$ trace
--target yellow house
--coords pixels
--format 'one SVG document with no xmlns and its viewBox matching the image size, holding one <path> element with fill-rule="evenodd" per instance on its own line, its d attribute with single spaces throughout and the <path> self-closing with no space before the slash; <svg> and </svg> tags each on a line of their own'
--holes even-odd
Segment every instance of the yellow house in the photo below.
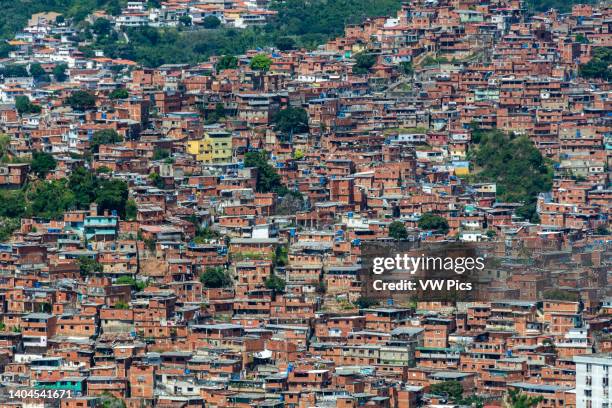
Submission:
<svg viewBox="0 0 612 408">
<path fill-rule="evenodd" d="M 196 160 L 206 163 L 222 163 L 231 162 L 232 156 L 232 138 L 230 133 L 221 131 L 212 131 L 204 134 L 202 139 L 187 141 L 187 152 L 192 155 L 196 156 Z"/>
</svg>

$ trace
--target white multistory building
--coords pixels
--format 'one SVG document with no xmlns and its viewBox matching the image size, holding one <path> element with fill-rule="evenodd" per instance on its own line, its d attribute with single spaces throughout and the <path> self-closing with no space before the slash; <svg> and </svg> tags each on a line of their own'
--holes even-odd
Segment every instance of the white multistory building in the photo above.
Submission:
<svg viewBox="0 0 612 408">
<path fill-rule="evenodd" d="M 576 408 L 612 408 L 612 353 L 603 353 L 601 354 L 595 354 L 574 356 L 574 361 L 576 364 Z"/>
</svg>

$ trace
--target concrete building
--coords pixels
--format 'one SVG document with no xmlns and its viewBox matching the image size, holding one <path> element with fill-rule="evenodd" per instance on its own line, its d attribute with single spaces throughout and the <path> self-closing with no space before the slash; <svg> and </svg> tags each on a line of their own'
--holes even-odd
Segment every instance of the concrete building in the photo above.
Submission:
<svg viewBox="0 0 612 408">
<path fill-rule="evenodd" d="M 608 408 L 612 405 L 612 401 L 611 397 L 612 393 L 612 368 L 612 353 L 599 354 L 576 356 L 572 359 L 576 364 L 576 408 Z"/>
</svg>

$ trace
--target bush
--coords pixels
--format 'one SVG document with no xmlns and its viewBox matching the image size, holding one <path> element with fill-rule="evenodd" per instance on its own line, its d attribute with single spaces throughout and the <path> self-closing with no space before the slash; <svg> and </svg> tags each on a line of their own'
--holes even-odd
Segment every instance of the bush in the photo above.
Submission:
<svg viewBox="0 0 612 408">
<path fill-rule="evenodd" d="M 19 114 L 40 113 L 42 109 L 41 106 L 32 103 L 27 96 L 17 96 L 15 99 L 15 106 Z"/>
<path fill-rule="evenodd" d="M 237 68 L 238 64 L 238 61 L 236 57 L 231 55 L 224 55 L 219 58 L 219 59 L 216 65 L 216 70 L 221 71 L 227 69 L 233 69 Z"/>
<path fill-rule="evenodd" d="M 259 54 L 254 56 L 251 60 L 250 67 L 254 70 L 266 72 L 268 71 L 272 63 L 272 59 L 266 55 L 264 54 Z"/>
<path fill-rule="evenodd" d="M 126 203 L 126 219 L 132 221 L 136 220 L 137 216 L 137 204 L 133 199 L 129 199 Z"/>
<path fill-rule="evenodd" d="M 44 70 L 40 64 L 36 63 L 30 65 L 30 75 L 36 79 L 38 80 L 43 79 L 47 79 L 47 75 L 45 70 Z"/>
<path fill-rule="evenodd" d="M 457 381 L 442 381 L 444 382 L 437 383 L 430 385 L 430 389 L 429 392 L 433 394 L 446 396 L 453 401 L 457 401 L 461 399 L 463 392 L 463 387 L 461 383 Z"/>
<path fill-rule="evenodd" d="M 68 188 L 66 180 L 61 180 L 54 180 L 50 182 L 42 181 L 31 185 L 26 194 L 26 198 L 29 205 L 28 212 L 30 215 L 53 219 L 62 217 L 64 212 L 74 207 L 75 201 L 75 194 Z"/>
<path fill-rule="evenodd" d="M 281 196 L 283 196 L 289 192 L 287 188 L 281 184 L 281 179 L 275 169 L 268 162 L 268 152 L 261 150 L 263 151 L 253 151 L 245 153 L 244 167 L 253 167 L 257 168 L 257 178 L 256 191 L 262 193 L 275 192 Z"/>
<path fill-rule="evenodd" d="M 605 81 L 609 81 L 612 80 L 612 47 L 596 47 L 594 50 L 592 59 L 587 63 L 580 66 L 579 71 L 580 76 L 591 79 L 601 79 Z"/>
<path fill-rule="evenodd" d="M 170 155 L 170 149 L 156 148 L 154 150 L 153 156 L 153 160 L 157 161 L 158 160 L 162 160 L 169 157 Z"/>
<path fill-rule="evenodd" d="M 294 40 L 290 37 L 280 37 L 275 40 L 275 46 L 281 51 L 286 51 L 291 50 L 295 48 L 295 40 Z"/>
<path fill-rule="evenodd" d="M 475 148 L 470 152 L 469 157 L 480 170 L 475 177 L 480 181 L 496 182 L 497 186 L 497 198 L 504 202 L 512 202 L 523 203 L 521 207 L 515 212 L 520 216 L 535 222 L 537 221 L 536 202 L 539 193 L 549 191 L 552 187 L 553 169 L 527 137 L 510 135 L 500 131 L 481 131 L 477 129 L 473 133 L 473 140 L 476 144 Z"/>
<path fill-rule="evenodd" d="M 129 305 L 127 303 L 120 301 L 119 301 L 115 303 L 114 308 L 116 309 L 125 310 L 129 309 Z"/>
<path fill-rule="evenodd" d="M 399 240 L 405 239 L 409 236 L 408 235 L 407 231 L 403 223 L 399 221 L 393 221 L 389 226 L 389 237 Z"/>
<path fill-rule="evenodd" d="M 360 309 L 366 309 L 379 304 L 379 302 L 375 299 L 361 296 L 355 303 Z"/>
<path fill-rule="evenodd" d="M 96 101 L 96 97 L 92 94 L 88 92 L 79 90 L 74 92 L 67 98 L 65 102 L 73 109 L 79 111 L 83 111 L 94 108 Z"/>
<path fill-rule="evenodd" d="M 129 92 L 124 88 L 116 88 L 109 94 L 109 98 L 112 99 L 125 99 L 129 97 Z"/>
<path fill-rule="evenodd" d="M 32 172 L 36 174 L 40 179 L 44 179 L 48 173 L 56 168 L 57 163 L 55 159 L 51 154 L 44 152 L 35 151 L 32 155 L 32 160 L 30 168 Z"/>
<path fill-rule="evenodd" d="M 207 29 L 214 29 L 219 28 L 221 24 L 221 20 L 218 18 L 214 16 L 208 16 L 204 18 L 203 23 L 203 27 Z"/>
<path fill-rule="evenodd" d="M 411 75 L 414 73 L 414 69 L 411 62 L 407 61 L 403 62 L 402 61 L 399 65 L 399 68 L 402 73 L 406 75 Z"/>
<path fill-rule="evenodd" d="M 0 217 L 19 218 L 25 215 L 26 208 L 26 204 L 23 192 L 19 190 L 0 190 Z"/>
<path fill-rule="evenodd" d="M 265 280 L 265 284 L 266 288 L 270 289 L 276 292 L 280 293 L 284 292 L 286 284 L 285 281 L 281 278 L 275 275 L 271 275 Z"/>
<path fill-rule="evenodd" d="M 99 188 L 96 192 L 96 198 L 95 200 L 98 205 L 98 210 L 102 212 L 106 210 L 110 212 L 116 212 L 119 217 L 125 219 L 125 210 L 128 197 L 128 186 L 123 180 L 115 179 L 108 180 L 102 180 L 99 184 Z"/>
<path fill-rule="evenodd" d="M 57 64 L 53 69 L 52 73 L 55 79 L 59 82 L 64 82 L 68 77 L 66 73 L 67 68 L 68 68 L 66 64 Z"/>
<path fill-rule="evenodd" d="M 188 27 L 192 25 L 192 20 L 190 16 L 188 15 L 184 15 L 180 17 L 179 18 L 179 23 L 183 26 Z M 205 28 L 209 28 L 207 27 L 206 26 L 206 18 L 204 21 Z"/>
<path fill-rule="evenodd" d="M 297 133 L 308 132 L 309 127 L 308 124 L 308 113 L 302 108 L 297 108 L 289 107 L 280 111 L 274 116 L 273 121 L 278 131 L 285 133 Z"/>
<path fill-rule="evenodd" d="M 123 139 L 115 130 L 111 129 L 103 129 L 105 130 L 96 131 L 94 134 L 92 139 L 90 143 L 90 149 L 95 153 L 99 153 L 99 146 L 101 145 L 118 143 L 123 141 Z"/>
<path fill-rule="evenodd" d="M 0 217 L 0 242 L 4 242 L 10 239 L 13 233 L 20 228 L 21 224 L 20 220 L 15 218 Z"/>
<path fill-rule="evenodd" d="M 200 280 L 206 288 L 220 288 L 229 286 L 232 284 L 232 280 L 222 267 L 208 267 L 204 273 L 200 276 Z"/>
<path fill-rule="evenodd" d="M 142 281 L 137 280 L 134 278 L 130 276 L 122 276 L 117 279 L 115 283 L 118 284 L 126 284 L 131 286 L 133 290 L 138 291 L 142 291 L 143 289 L 147 287 L 147 283 Z"/>
<path fill-rule="evenodd" d="M 356 63 L 351 71 L 355 74 L 367 74 L 371 68 L 375 65 L 377 59 L 376 55 L 367 53 L 360 53 L 355 56 Z"/>
<path fill-rule="evenodd" d="M 434 214 L 429 211 L 421 216 L 418 223 L 419 228 L 423 230 L 433 230 L 440 233 L 446 234 L 449 230 L 449 226 L 447 220 L 443 217 Z"/>
<path fill-rule="evenodd" d="M 543 298 L 547 300 L 568 301 L 576 302 L 580 301 L 580 296 L 579 294 L 560 289 L 550 289 L 543 292 Z"/>
<path fill-rule="evenodd" d="M 97 273 L 102 273 L 103 269 L 102 265 L 96 260 L 88 257 L 83 256 L 78 258 L 79 269 L 82 276 L 86 276 Z"/>
</svg>

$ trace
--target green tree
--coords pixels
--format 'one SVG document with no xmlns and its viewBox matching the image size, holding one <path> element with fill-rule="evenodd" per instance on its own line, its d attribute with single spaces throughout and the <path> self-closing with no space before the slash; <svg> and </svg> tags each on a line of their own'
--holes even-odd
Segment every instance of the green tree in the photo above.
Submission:
<svg viewBox="0 0 612 408">
<path fill-rule="evenodd" d="M 10 136 L 6 134 L 0 134 L 0 162 L 4 163 L 10 161 L 10 157 L 9 157 L 11 141 L 11 136 Z"/>
<path fill-rule="evenodd" d="M 74 207 L 75 201 L 74 195 L 67 186 L 66 180 L 54 180 L 50 182 L 42 181 L 32 185 L 26 193 L 26 197 L 29 204 L 29 213 L 34 216 L 38 216 L 55 219 L 61 217 L 65 211 Z"/>
<path fill-rule="evenodd" d="M 112 171 L 109 167 L 105 166 L 101 166 L 97 168 L 96 171 L 97 174 L 108 174 L 112 173 Z"/>
<path fill-rule="evenodd" d="M 97 18 L 94 22 L 91 27 L 92 31 L 98 36 L 106 37 L 110 35 L 112 27 L 111 23 L 108 19 L 104 18 Z"/>
<path fill-rule="evenodd" d="M 195 244 L 200 244 L 205 243 L 211 241 L 209 240 L 217 239 L 220 237 L 218 233 L 213 230 L 209 228 L 200 228 L 200 227 L 196 225 L 196 233 L 194 239 Z"/>
<path fill-rule="evenodd" d="M 103 129 L 105 130 L 96 131 L 94 134 L 90 143 L 90 149 L 95 153 L 99 153 L 99 146 L 102 145 L 119 143 L 123 141 L 123 139 L 115 130 L 111 129 Z"/>
<path fill-rule="evenodd" d="M 114 306 L 115 309 L 126 310 L 130 308 L 128 303 L 121 301 L 119 301 L 115 303 Z M 103 406 L 104 406 L 106 407 L 107 406 L 103 404 Z"/>
<path fill-rule="evenodd" d="M 5 68 L 0 69 L 0 75 L 4 76 L 5 77 L 26 77 L 28 76 L 28 72 L 25 66 L 21 65 L 12 64 L 8 64 L 3 67 Z"/>
<path fill-rule="evenodd" d="M 181 26 L 188 27 L 192 25 L 192 20 L 190 16 L 188 15 L 183 15 L 179 17 L 179 22 Z"/>
<path fill-rule="evenodd" d="M 112 15 L 113 16 L 117 16 L 121 14 L 122 10 L 122 5 L 121 0 L 105 0 L 108 2 L 105 8 L 108 14 Z"/>
<path fill-rule="evenodd" d="M 276 275 L 272 274 L 265 280 L 265 287 L 272 290 L 277 293 L 284 293 L 286 284 L 284 280 Z"/>
<path fill-rule="evenodd" d="M 253 70 L 261 71 L 266 72 L 268 71 L 272 63 L 272 59 L 266 55 L 264 54 L 260 54 L 256 55 L 251 59 L 250 66 Z"/>
<path fill-rule="evenodd" d="M 110 92 L 109 97 L 111 99 L 125 99 L 129 97 L 129 93 L 127 89 L 123 88 L 117 88 Z"/>
<path fill-rule="evenodd" d="M 577 0 L 563 1 L 565 0 L 529 0 L 526 2 L 530 11 L 541 12 L 547 11 L 553 8 L 563 13 L 567 13 L 571 11 L 572 5 L 576 4 L 581 2 Z M 594 3 L 590 0 L 581 0 L 582 2 L 587 3 Z"/>
<path fill-rule="evenodd" d="M 95 259 L 85 256 L 80 256 L 78 260 L 79 269 L 81 276 L 85 277 L 93 274 L 102 273 L 103 269 L 102 264 Z"/>
<path fill-rule="evenodd" d="M 280 37 L 275 40 L 275 46 L 281 51 L 286 51 L 294 49 L 296 44 L 294 39 L 290 37 Z"/>
<path fill-rule="evenodd" d="M 77 209 L 83 210 L 88 209 L 90 204 L 95 200 L 98 189 L 99 181 L 95 175 L 95 174 L 89 171 L 85 167 L 81 166 L 73 170 L 70 175 L 68 181 L 68 186 L 73 193 L 75 198 L 75 205 Z"/>
<path fill-rule="evenodd" d="M 224 270 L 222 267 L 208 267 L 204 273 L 200 276 L 200 280 L 206 288 L 219 288 L 226 287 L 231 285 L 232 281 L 228 274 Z"/>
<path fill-rule="evenodd" d="M 233 69 L 237 68 L 238 64 L 238 61 L 236 57 L 232 55 L 224 55 L 219 58 L 219 59 L 216 65 L 216 70 L 221 71 L 227 69 Z"/>
<path fill-rule="evenodd" d="M 376 305 L 378 305 L 379 302 L 375 299 L 367 297 L 361 296 L 355 303 L 358 308 L 362 309 L 366 309 Z"/>
<path fill-rule="evenodd" d="M 53 69 L 52 73 L 55 79 L 59 82 L 64 82 L 68 77 L 66 73 L 66 71 L 68 67 L 66 64 L 57 64 Z"/>
<path fill-rule="evenodd" d="M 42 77 L 48 76 L 46 72 L 39 63 L 32 63 L 34 64 L 30 64 L 30 69 L 29 67 L 30 75 L 33 77 L 38 80 L 44 78 Z"/>
<path fill-rule="evenodd" d="M 86 91 L 79 90 L 74 92 L 67 98 L 65 102 L 73 109 L 79 111 L 83 111 L 94 108 L 96 101 L 96 97 L 92 94 Z"/>
<path fill-rule="evenodd" d="M 440 233 L 446 234 L 449 230 L 449 226 L 447 220 L 443 217 L 434 214 L 429 211 L 421 216 L 418 223 L 419 228 L 423 230 L 433 230 Z"/>
<path fill-rule="evenodd" d="M 96 201 L 99 211 L 115 211 L 120 218 L 125 219 L 126 209 L 126 205 L 128 198 L 128 187 L 126 182 L 118 179 L 112 179 L 108 180 L 104 180 L 99 183 L 99 188 L 96 194 Z"/>
<path fill-rule="evenodd" d="M 404 61 L 399 64 L 399 68 L 402 73 L 409 76 L 413 74 L 414 73 L 414 69 L 411 62 L 409 61 Z"/>
<path fill-rule="evenodd" d="M 209 29 L 215 29 L 220 27 L 221 23 L 220 19 L 214 16 L 210 15 L 204 18 L 202 23 L 204 28 Z"/>
<path fill-rule="evenodd" d="M 500 131 L 482 131 L 476 129 L 472 132 L 473 140 L 476 144 L 468 156 L 479 170 L 475 175 L 476 180 L 488 182 L 495 182 L 497 186 L 497 197 L 499 201 L 523 203 L 521 207 L 516 211 L 517 215 L 537 222 L 536 202 L 539 193 L 550 191 L 552 184 L 553 171 L 551 166 L 547 163 L 538 150 L 526 136 L 520 136 L 510 135 Z"/>
<path fill-rule="evenodd" d="M 137 216 L 137 204 L 134 199 L 129 199 L 126 203 L 126 219 L 131 221 L 136 220 Z"/>
<path fill-rule="evenodd" d="M 50 172 L 56 168 L 57 164 L 56 159 L 50 154 L 45 152 L 35 151 L 32 154 L 32 159 L 30 167 L 31 171 L 37 175 L 40 179 L 44 179 Z"/>
<path fill-rule="evenodd" d="M 170 150 L 157 147 L 154 150 L 153 156 L 153 160 L 157 161 L 158 160 L 162 160 L 167 158 L 170 157 Z"/>
<path fill-rule="evenodd" d="M 41 106 L 32 103 L 27 96 L 17 96 L 15 99 L 15 106 L 19 114 L 40 113 L 42 109 Z"/>
<path fill-rule="evenodd" d="M 101 407 L 104 408 L 126 408 L 126 404 L 123 400 L 112 395 L 106 392 L 102 394 Z M 123 302 L 118 302 L 113 306 L 117 309 L 129 309 L 129 305 Z"/>
<path fill-rule="evenodd" d="M 467 407 L 474 408 L 483 408 L 485 403 L 485 399 L 483 397 L 476 395 L 471 395 L 465 397 L 461 399 L 458 403 Z"/>
<path fill-rule="evenodd" d="M 2 58 L 6 58 L 9 56 L 10 52 L 16 50 L 16 47 L 9 44 L 0 42 L 0 57 Z"/>
<path fill-rule="evenodd" d="M 566 301 L 571 301 L 576 302 L 580 301 L 580 294 L 561 289 L 550 289 L 543 292 L 543 298 L 547 300 Z"/>
<path fill-rule="evenodd" d="M 137 291 L 141 291 L 143 290 L 147 287 L 147 283 L 143 281 L 138 280 L 131 276 L 122 276 L 118 278 L 117 279 L 115 283 L 118 284 L 126 284 L 131 286 L 133 290 Z"/>
<path fill-rule="evenodd" d="M 399 221 L 395 221 L 390 224 L 389 225 L 389 237 L 399 240 L 405 239 L 409 236 L 408 235 L 407 231 L 403 223 Z"/>
<path fill-rule="evenodd" d="M 225 109 L 223 103 L 217 103 L 216 102 L 214 111 L 210 112 L 207 112 L 207 116 L 206 123 L 208 124 L 212 124 L 216 123 L 225 116 Z"/>
<path fill-rule="evenodd" d="M 354 74 L 367 74 L 371 68 L 375 65 L 377 59 L 376 55 L 367 53 L 359 53 L 355 55 L 355 64 L 352 70 Z"/>
<path fill-rule="evenodd" d="M 305 109 L 289 107 L 280 111 L 274 116 L 273 121 L 278 131 L 285 133 L 297 133 L 308 132 L 309 127 L 308 124 L 308 114 Z"/>
<path fill-rule="evenodd" d="M 283 245 L 284 246 L 278 246 L 275 251 L 274 256 L 274 264 L 277 266 L 286 266 L 288 263 L 288 249 L 287 247 Z"/>
<path fill-rule="evenodd" d="M 160 189 L 164 189 L 165 188 L 165 184 L 163 179 L 158 173 L 154 172 L 149 175 L 149 180 L 151 181 L 153 185 Z"/>
<path fill-rule="evenodd" d="M 612 47 L 595 47 L 593 53 L 593 57 L 589 62 L 580 66 L 579 71 L 580 76 L 589 79 L 601 79 L 605 81 L 612 81 Z"/>
<path fill-rule="evenodd" d="M 21 224 L 20 219 L 16 218 L 0 217 L 0 242 L 4 242 L 10 239 L 15 231 L 19 229 Z"/>
<path fill-rule="evenodd" d="M 544 399 L 540 396 L 536 397 L 529 396 L 516 389 L 510 389 L 506 395 L 504 401 L 509 408 L 532 408 L 537 407 L 539 403 Z"/>
<path fill-rule="evenodd" d="M 24 216 L 26 211 L 26 207 L 24 195 L 21 190 L 0 190 L 0 217 L 16 218 L 20 218 Z"/>
<path fill-rule="evenodd" d="M 273 167 L 268 162 L 268 152 L 261 150 L 263 151 L 253 151 L 245 153 L 244 167 L 255 167 L 257 170 L 257 177 L 256 190 L 262 193 L 275 192 L 282 197 L 290 191 L 286 187 L 282 185 L 280 177 Z"/>
<path fill-rule="evenodd" d="M 294 39 L 297 47 L 313 48 L 329 39 L 342 34 L 346 24 L 361 22 L 367 16 L 394 15 L 402 2 L 395 0 L 378 0 L 374 2 L 367 0 L 287 0 L 271 2 L 271 6 L 279 15 L 263 27 L 251 27 L 240 29 L 220 27 L 214 30 L 183 31 L 173 28 L 134 27 L 125 29 L 130 40 L 127 44 L 121 36 L 110 42 L 103 38 L 95 38 L 91 49 L 100 48 L 110 58 L 125 58 L 137 61 L 145 66 L 152 67 L 167 63 L 197 63 L 213 55 L 232 54 L 243 54 L 246 50 L 261 47 L 273 46 L 279 38 L 286 37 Z"/>
<path fill-rule="evenodd" d="M 430 385 L 430 393 L 438 395 L 446 396 L 453 401 L 458 401 L 461 399 L 463 392 L 463 387 L 460 382 L 456 381 L 442 381 L 444 382 L 437 383 Z"/>
<path fill-rule="evenodd" d="M 580 33 L 575 36 L 575 42 L 583 44 L 587 44 L 589 42 L 587 38 L 584 34 Z"/>
</svg>

